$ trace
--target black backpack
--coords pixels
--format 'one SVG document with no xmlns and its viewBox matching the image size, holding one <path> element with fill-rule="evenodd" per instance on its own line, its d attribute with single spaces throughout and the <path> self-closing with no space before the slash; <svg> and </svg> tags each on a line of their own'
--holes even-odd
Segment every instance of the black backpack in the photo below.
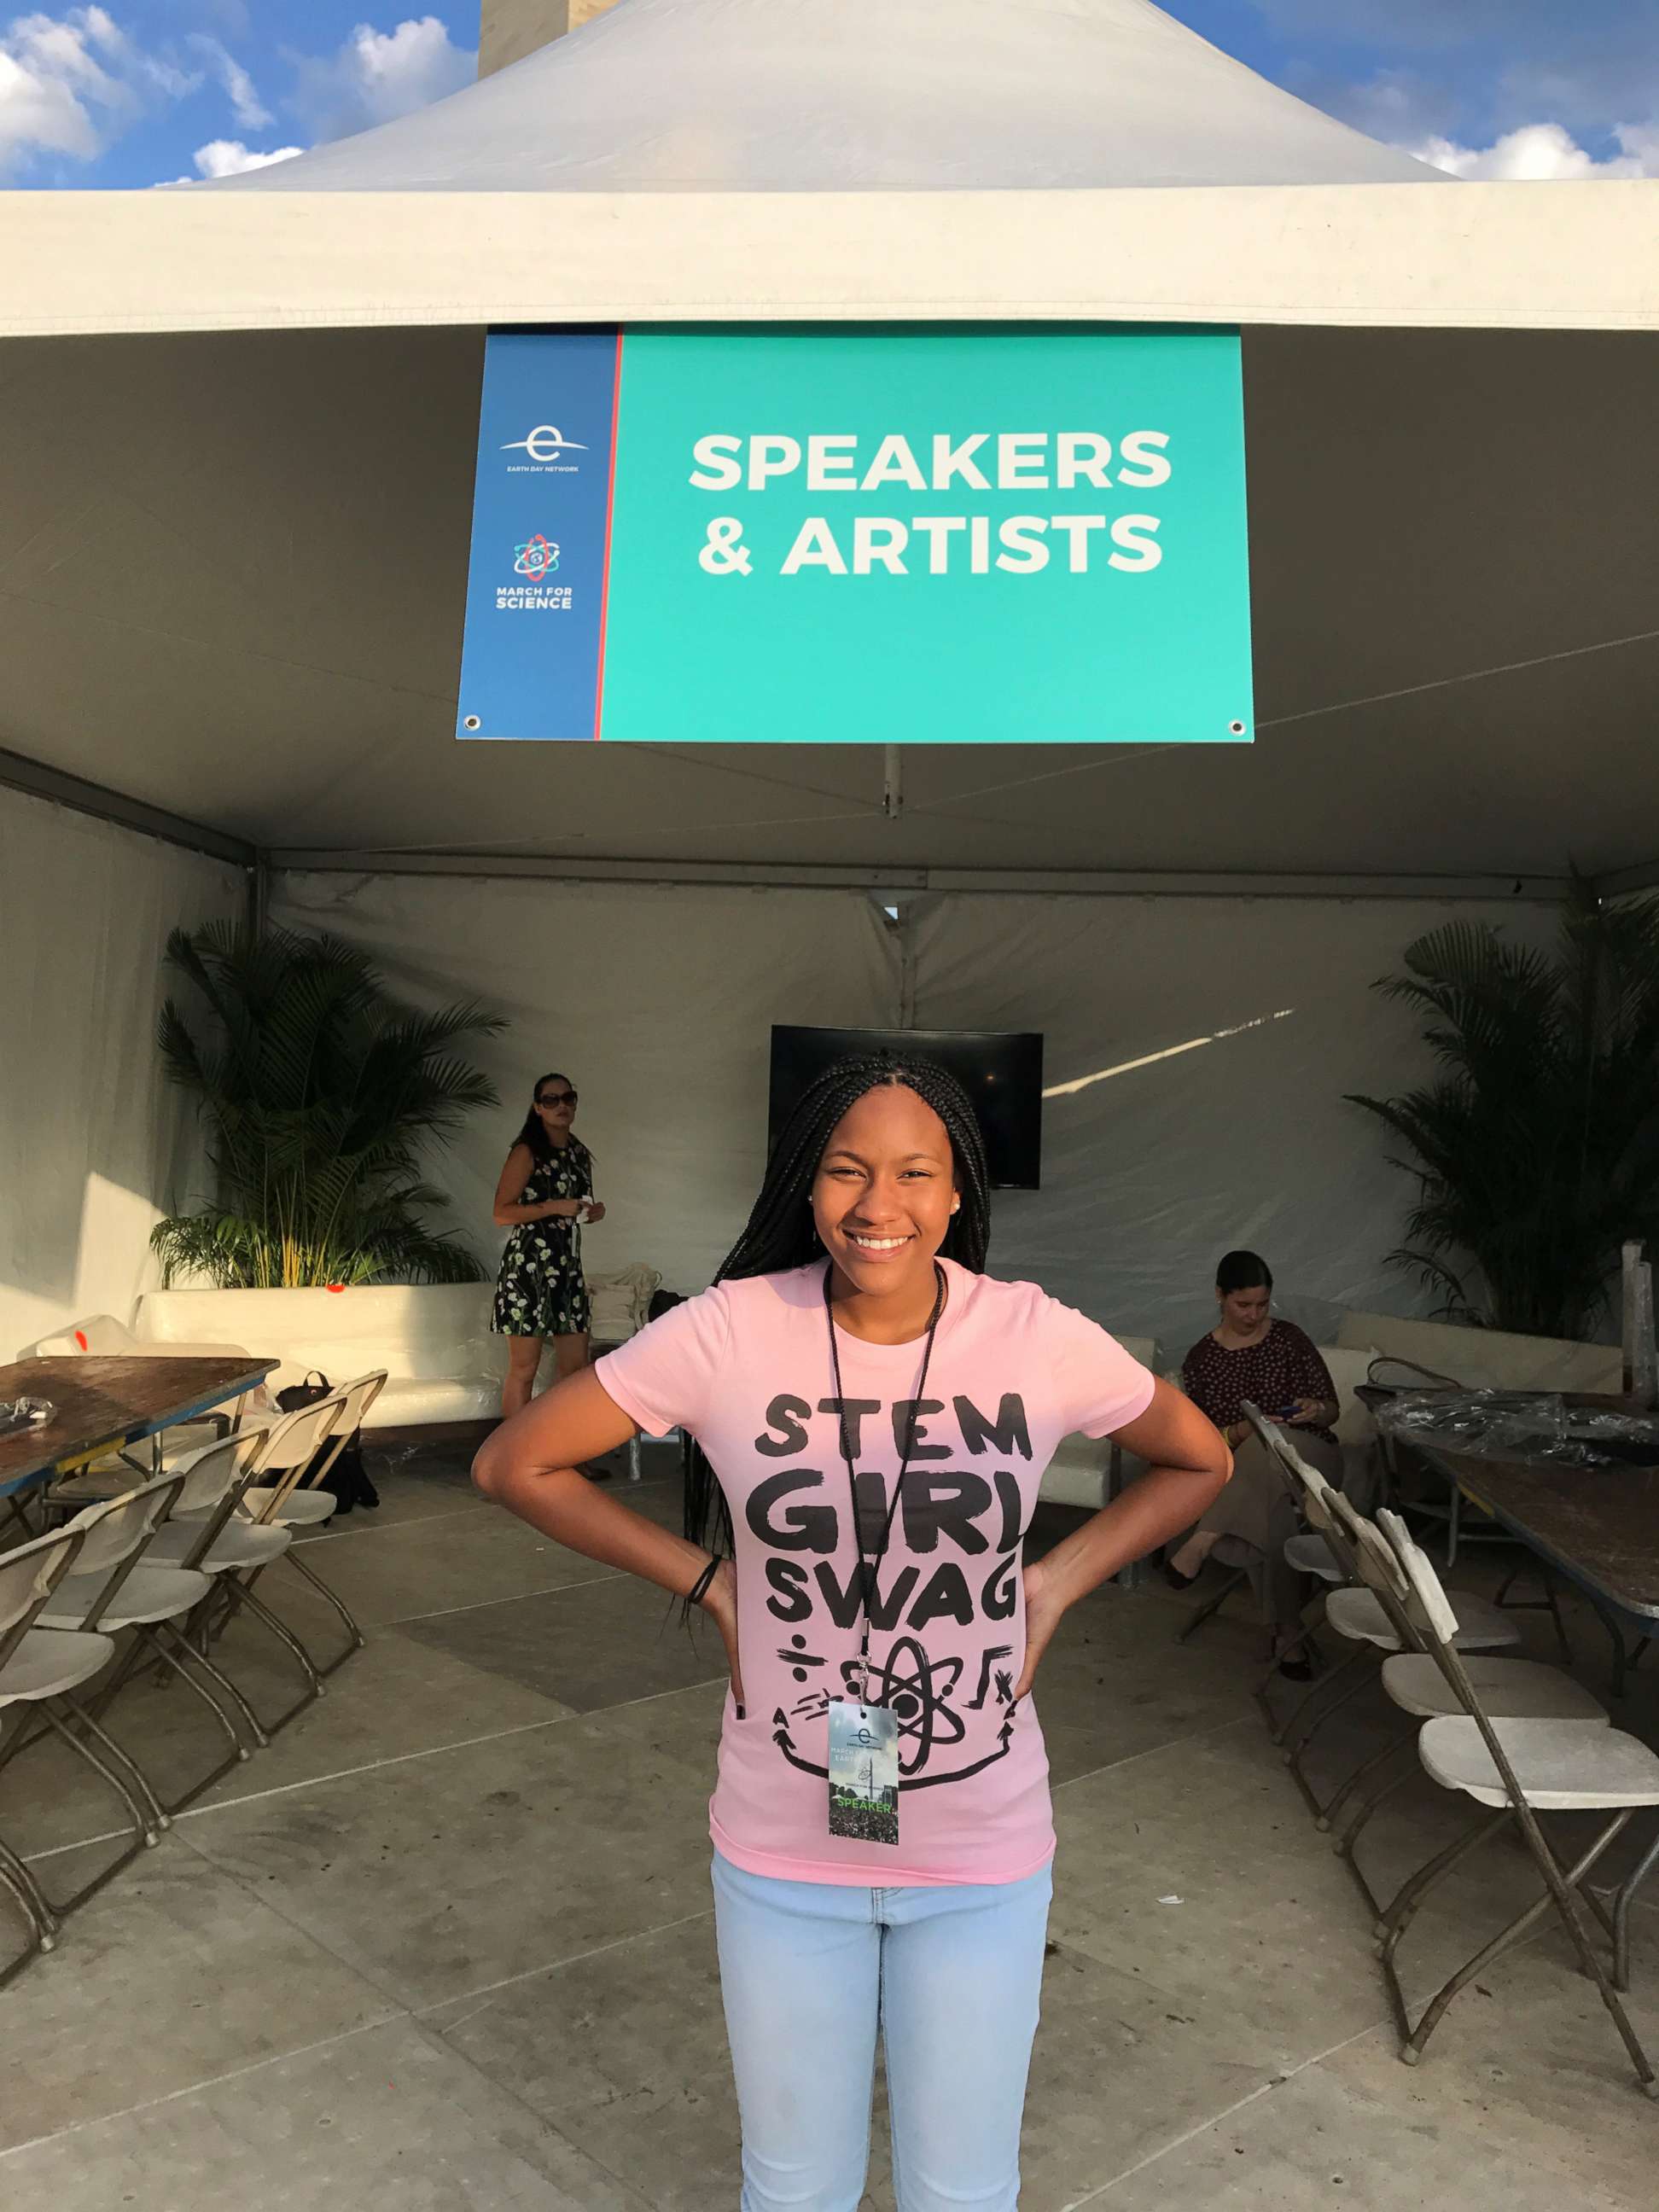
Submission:
<svg viewBox="0 0 1659 2212">
<path fill-rule="evenodd" d="M 379 1495 L 365 1468 L 359 1427 L 344 1440 L 319 1486 L 334 1497 L 336 1516 L 348 1514 L 356 1507 L 374 1508 L 380 1504 Z M 332 1385 L 321 1370 L 309 1370 L 303 1382 L 276 1393 L 276 1404 L 283 1413 L 291 1413 L 332 1395 Z M 325 1462 L 335 1448 L 332 1440 L 319 1447 L 299 1486 L 311 1486 L 312 1469 Z"/>
</svg>

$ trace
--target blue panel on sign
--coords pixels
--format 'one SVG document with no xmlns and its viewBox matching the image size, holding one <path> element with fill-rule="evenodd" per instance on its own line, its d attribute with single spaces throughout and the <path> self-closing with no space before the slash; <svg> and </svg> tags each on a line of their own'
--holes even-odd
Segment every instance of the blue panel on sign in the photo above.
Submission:
<svg viewBox="0 0 1659 2212">
<path fill-rule="evenodd" d="M 491 335 L 487 341 L 458 727 L 461 738 L 592 739 L 598 736 L 619 337 L 609 331 L 568 333 L 550 345 L 544 335 Z"/>
</svg>

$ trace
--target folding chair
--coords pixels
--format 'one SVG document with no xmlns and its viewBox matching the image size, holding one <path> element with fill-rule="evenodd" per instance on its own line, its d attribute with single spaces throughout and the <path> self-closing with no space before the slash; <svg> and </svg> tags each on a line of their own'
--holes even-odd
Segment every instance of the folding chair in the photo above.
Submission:
<svg viewBox="0 0 1659 2212">
<path fill-rule="evenodd" d="M 267 1432 L 264 1429 L 230 1436 L 196 1453 L 175 1469 L 185 1480 L 170 1514 L 152 1540 L 145 1559 L 198 1572 L 217 1583 L 219 1578 L 261 1571 L 287 1553 L 294 1539 L 289 1528 L 262 1525 L 240 1511 L 258 1469 L 258 1452 Z M 276 1730 L 321 1693 L 321 1680 L 304 1644 L 289 1627 L 244 1587 L 239 1602 L 279 1640 L 299 1663 L 306 1686 L 303 1696 L 286 1711 L 268 1723 L 261 1720 L 240 1690 L 237 1706 L 258 1746 L 264 1747 Z M 211 1592 L 185 1625 L 186 1639 L 205 1643 Z"/>
<path fill-rule="evenodd" d="M 1335 1827 L 1347 1803 L 1364 1783 L 1416 1747 L 1419 1725 L 1425 1719 L 1462 1711 L 1431 1649 L 1427 1622 L 1394 1547 L 1378 1528 L 1350 1510 L 1352 1538 L 1362 1580 L 1404 1639 L 1406 1647 L 1382 1660 L 1380 1679 L 1386 1697 L 1407 1719 L 1407 1727 L 1352 1772 L 1323 1807 L 1316 1824 L 1323 1831 Z M 1490 1717 L 1509 1720 L 1569 1720 L 1591 1726 L 1607 1726 L 1608 1714 L 1591 1693 L 1559 1669 L 1543 1662 L 1485 1655 L 1482 1647 L 1491 1620 L 1460 1626 L 1456 1634 L 1470 1679 L 1477 1684 Z M 1374 1915 L 1382 1911 L 1353 1854 L 1358 1837 L 1380 1804 L 1416 1770 L 1410 1763 L 1361 1796 L 1352 1819 L 1334 1847 L 1346 1858 Z"/>
<path fill-rule="evenodd" d="M 336 1500 L 323 1485 L 336 1460 L 386 1382 L 387 1370 L 377 1370 L 356 1379 L 330 1397 L 299 1410 L 271 1430 L 257 1457 L 255 1480 L 244 1494 L 243 1510 L 262 1526 L 313 1530 L 325 1524 L 335 1510 Z M 342 1620 L 349 1638 L 344 1648 L 325 1664 L 307 1653 L 307 1662 L 319 1678 L 314 1695 L 323 1695 L 323 1680 L 364 1644 L 362 1631 L 348 1607 L 295 1547 L 284 1553 L 291 1565 Z M 249 1595 L 261 1567 L 228 1579 L 222 1626 Z"/>
<path fill-rule="evenodd" d="M 181 1627 L 215 1587 L 208 1575 L 170 1564 L 152 1564 L 143 1556 L 189 1477 L 178 1472 L 137 1488 L 125 1497 L 86 1509 L 66 1526 L 86 1539 L 71 1571 L 56 1587 L 38 1620 L 41 1628 L 112 1634 L 131 1629 L 135 1640 L 126 1662 L 100 1705 L 106 1706 L 135 1665 L 151 1656 L 177 1675 L 207 1708 L 230 1745 L 224 1759 L 171 1807 L 165 1804 L 130 1753 L 124 1755 L 161 1822 L 251 1753 L 232 1717 L 206 1684 L 216 1684 L 253 1734 L 258 1724 L 240 1691 L 205 1653 L 191 1646 Z"/>
<path fill-rule="evenodd" d="M 21 1858 L 0 1842 L 0 1884 L 15 1899 L 35 1938 L 26 1950 L 0 1970 L 2 1987 L 38 1952 L 53 1948 L 64 1917 L 98 1890 L 144 1848 L 156 1844 L 165 1818 L 137 1768 L 74 1693 L 106 1666 L 117 1648 L 109 1636 L 95 1632 L 61 1632 L 36 1626 L 88 1540 L 85 1529 L 64 1529 L 49 1534 L 0 1556 L 0 1719 L 13 1707 L 26 1707 L 45 1724 L 35 1734 L 19 1737 L 3 1753 L 5 1760 L 50 1730 L 114 1791 L 125 1808 L 134 1835 L 131 1847 L 65 1901 L 52 1901 Z"/>
<path fill-rule="evenodd" d="M 1257 1697 L 1292 1777 L 1322 1832 L 1327 1830 L 1346 1798 L 1395 1747 L 1393 1744 L 1350 1773 L 1330 1799 L 1321 1803 L 1307 1778 L 1303 1762 L 1314 1737 L 1374 1679 L 1379 1656 L 1423 1649 L 1421 1632 L 1412 1621 L 1386 1546 L 1369 1523 L 1297 1453 L 1286 1437 L 1247 1409 L 1279 1462 L 1303 1494 L 1305 1512 L 1328 1547 L 1342 1581 L 1326 1593 L 1323 1619 L 1329 1628 L 1353 1647 L 1351 1656 L 1328 1676 L 1313 1685 L 1280 1724 L 1273 1724 L 1265 1679 Z M 1471 1596 L 1462 1601 L 1467 1609 L 1464 1649 L 1490 1650 L 1519 1643 L 1519 1630 L 1493 1607 Z M 1328 1693 L 1346 1680 L 1337 1696 Z"/>
<path fill-rule="evenodd" d="M 1426 1720 L 1418 1741 L 1423 1767 L 1441 1787 L 1462 1792 L 1488 1814 L 1409 1879 L 1382 1916 L 1380 1954 L 1402 2039 L 1401 2058 L 1414 2065 L 1453 1999 L 1475 1978 L 1517 1942 L 1553 1905 L 1617 2029 L 1646 2093 L 1659 2097 L 1659 2081 L 1598 1954 L 1581 1909 L 1586 1902 L 1618 1945 L 1618 1932 L 1596 1899 L 1583 1887 L 1588 1875 L 1640 1808 L 1659 1806 L 1659 1756 L 1636 1738 L 1607 1726 L 1570 1719 L 1496 1720 L 1490 1715 L 1458 1648 L 1458 1620 L 1432 1566 L 1397 1516 L 1387 1514 L 1383 1528 L 1425 1622 L 1431 1650 L 1457 1698 L 1462 1712 Z M 1450 1977 L 1413 2027 L 1395 1960 L 1401 1938 L 1429 1895 L 1488 1837 L 1511 1822 L 1518 1828 L 1545 1883 L 1544 1894 Z M 1571 1867 L 1564 1869 L 1539 1826 L 1540 1811 L 1609 1811 L 1613 1818 Z"/>
</svg>

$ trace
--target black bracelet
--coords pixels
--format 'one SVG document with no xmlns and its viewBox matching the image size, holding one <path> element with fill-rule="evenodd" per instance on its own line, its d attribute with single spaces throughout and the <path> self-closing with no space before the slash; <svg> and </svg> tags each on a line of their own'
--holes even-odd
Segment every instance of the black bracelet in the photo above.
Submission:
<svg viewBox="0 0 1659 2212">
<path fill-rule="evenodd" d="M 711 1557 L 684 1601 L 688 1607 L 699 1606 L 716 1577 L 722 1562 L 719 1555 Z"/>
</svg>

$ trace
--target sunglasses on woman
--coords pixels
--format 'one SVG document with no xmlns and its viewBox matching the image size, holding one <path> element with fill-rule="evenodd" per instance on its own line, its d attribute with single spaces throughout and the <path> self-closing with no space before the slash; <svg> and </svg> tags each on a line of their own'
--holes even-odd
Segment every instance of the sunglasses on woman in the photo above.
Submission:
<svg viewBox="0 0 1659 2212">
<path fill-rule="evenodd" d="M 578 1103 L 578 1094 L 574 1089 L 556 1094 L 544 1094 L 536 1099 L 537 1107 L 551 1108 L 568 1104 L 574 1107 Z"/>
</svg>

